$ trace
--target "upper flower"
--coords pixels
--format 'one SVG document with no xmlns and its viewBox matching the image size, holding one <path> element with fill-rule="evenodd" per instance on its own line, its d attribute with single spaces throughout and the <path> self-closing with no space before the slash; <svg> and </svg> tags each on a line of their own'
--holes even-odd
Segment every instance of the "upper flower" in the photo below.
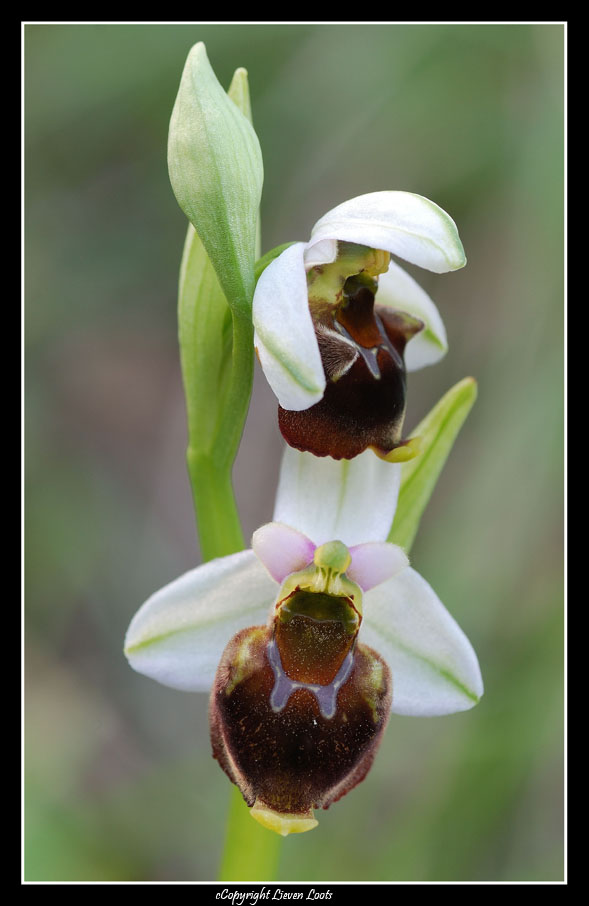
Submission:
<svg viewBox="0 0 589 906">
<path fill-rule="evenodd" d="M 401 439 L 405 405 L 405 369 L 413 370 L 435 362 L 447 352 L 446 331 L 436 306 L 414 279 L 389 258 L 391 253 L 437 273 L 458 269 L 466 263 L 464 253 L 454 221 L 432 201 L 412 193 L 388 191 L 368 194 L 347 201 L 326 214 L 314 225 L 310 242 L 292 244 L 266 267 L 257 284 L 253 304 L 256 349 L 264 372 L 278 398 L 280 427 L 289 445 L 322 456 L 350 459 L 369 447 L 388 461 L 407 459 L 417 451 Z"/>
<path fill-rule="evenodd" d="M 134 616 L 127 633 L 125 652 L 133 668 L 167 685 L 185 690 L 204 691 L 214 686 L 210 712 L 213 751 L 225 771 L 239 787 L 258 821 L 282 833 L 305 830 L 316 825 L 311 808 L 328 806 L 366 776 L 389 712 L 427 716 L 451 713 L 473 707 L 483 692 L 478 660 L 468 640 L 426 581 L 410 567 L 402 549 L 384 542 L 394 514 L 401 468 L 366 453 L 349 462 L 336 463 L 286 448 L 273 521 L 253 534 L 253 549 L 213 560 L 183 575 L 153 595 Z"/>
</svg>

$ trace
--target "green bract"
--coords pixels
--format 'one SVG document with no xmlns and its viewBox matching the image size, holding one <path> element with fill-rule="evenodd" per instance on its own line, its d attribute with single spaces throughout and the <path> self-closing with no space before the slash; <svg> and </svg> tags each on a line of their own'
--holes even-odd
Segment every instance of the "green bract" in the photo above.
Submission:
<svg viewBox="0 0 589 906">
<path fill-rule="evenodd" d="M 249 318 L 236 307 L 230 310 L 227 299 L 206 249 L 191 223 L 188 227 L 180 271 L 178 307 L 180 353 L 188 422 L 188 466 L 197 513 L 211 510 L 205 531 L 201 531 L 201 552 L 204 558 L 241 549 L 243 541 L 231 485 L 231 470 L 247 412 L 253 374 L 252 326 Z M 247 118 L 252 119 L 246 70 L 239 68 L 235 73 L 228 91 L 229 98 Z"/>
<path fill-rule="evenodd" d="M 191 50 L 188 56 L 171 118 L 168 145 L 168 164 L 171 183 L 178 202 L 203 242 L 230 305 L 245 313 L 249 310 L 254 289 L 254 267 L 258 212 L 263 180 L 262 156 L 257 136 L 247 117 L 230 98 L 219 83 L 208 61 L 204 44 L 198 43 Z"/>
<path fill-rule="evenodd" d="M 393 525 L 388 537 L 389 542 L 396 543 L 408 552 L 416 535 L 421 517 L 456 438 L 476 399 L 477 393 L 477 384 L 474 378 L 467 377 L 452 387 L 439 401 L 412 433 L 410 437 L 420 437 L 421 454 L 402 465 L 399 497 Z"/>
</svg>

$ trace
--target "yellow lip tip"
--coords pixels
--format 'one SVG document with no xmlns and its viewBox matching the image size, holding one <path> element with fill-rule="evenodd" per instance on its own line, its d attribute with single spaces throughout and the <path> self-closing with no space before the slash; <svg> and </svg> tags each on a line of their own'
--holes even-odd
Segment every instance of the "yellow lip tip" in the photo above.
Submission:
<svg viewBox="0 0 589 906">
<path fill-rule="evenodd" d="M 420 437 L 413 437 L 394 448 L 387 453 L 376 448 L 372 448 L 378 457 L 388 462 L 405 462 L 410 460 L 417 456 L 422 452 L 423 444 Z"/>
<path fill-rule="evenodd" d="M 301 833 L 311 830 L 317 826 L 318 822 L 313 816 L 312 809 L 306 815 L 286 814 L 279 813 L 274 811 L 264 804 L 256 801 L 250 811 L 251 816 L 263 826 L 283 836 L 286 836 L 292 833 Z"/>
</svg>

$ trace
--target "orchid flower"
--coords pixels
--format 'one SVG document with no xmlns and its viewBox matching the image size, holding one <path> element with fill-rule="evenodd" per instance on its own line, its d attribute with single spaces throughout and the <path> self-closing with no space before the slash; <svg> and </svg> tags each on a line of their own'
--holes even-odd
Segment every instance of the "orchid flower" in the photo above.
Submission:
<svg viewBox="0 0 589 906">
<path fill-rule="evenodd" d="M 438 274 L 463 267 L 466 261 L 455 223 L 440 207 L 420 195 L 399 191 L 382 191 L 359 196 L 335 207 L 314 225 L 310 241 L 293 243 L 269 264 L 258 279 L 253 304 L 256 349 L 262 368 L 279 401 L 279 428 L 290 446 L 322 456 L 350 459 L 369 448 L 389 462 L 410 459 L 419 451 L 418 441 L 401 441 L 405 404 L 405 373 L 436 362 L 447 352 L 446 330 L 435 304 L 417 282 L 389 257 L 393 254 Z"/>
<path fill-rule="evenodd" d="M 252 549 L 217 558 L 186 573 L 151 596 L 134 617 L 127 632 L 125 652 L 133 668 L 166 685 L 186 691 L 211 691 L 210 720 L 213 753 L 226 773 L 239 788 L 255 819 L 280 834 L 305 831 L 317 825 L 312 808 L 327 807 L 364 779 L 373 759 L 390 713 L 424 716 L 447 714 L 471 708 L 484 692 L 478 662 L 470 643 L 428 583 L 411 567 L 401 547 L 385 542 L 396 508 L 401 466 L 383 461 L 368 451 L 349 462 L 318 458 L 285 448 L 273 520 L 253 534 Z"/>
</svg>

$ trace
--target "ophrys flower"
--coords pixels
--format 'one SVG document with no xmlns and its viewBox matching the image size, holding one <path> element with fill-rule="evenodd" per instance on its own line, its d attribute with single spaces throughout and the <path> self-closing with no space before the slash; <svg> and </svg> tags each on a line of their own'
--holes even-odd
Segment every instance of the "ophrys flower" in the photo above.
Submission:
<svg viewBox="0 0 589 906">
<path fill-rule="evenodd" d="M 286 449 L 273 522 L 254 532 L 253 549 L 211 561 L 182 576 L 152 596 L 134 617 L 127 634 L 125 650 L 132 667 L 168 685 L 193 692 L 213 689 L 210 711 L 213 752 L 260 822 L 283 834 L 315 827 L 313 808 L 326 807 L 362 780 L 371 764 L 390 710 L 398 714 L 439 715 L 471 708 L 483 692 L 477 658 L 466 637 L 424 579 L 410 567 L 402 549 L 384 542 L 396 505 L 400 466 L 382 461 L 368 452 L 350 462 L 325 460 Z"/>
<path fill-rule="evenodd" d="M 406 398 L 405 372 L 436 362 L 447 350 L 446 331 L 436 306 L 415 280 L 390 258 L 391 254 L 438 273 L 461 268 L 466 260 L 454 221 L 432 201 L 412 193 L 389 191 L 363 195 L 339 205 L 315 223 L 309 243 L 293 243 L 268 265 L 257 282 L 253 305 L 257 352 L 267 378 L 279 400 L 279 426 L 288 444 L 319 456 L 350 459 L 369 447 L 391 462 L 413 457 L 418 445 L 401 441 Z"/>
</svg>

